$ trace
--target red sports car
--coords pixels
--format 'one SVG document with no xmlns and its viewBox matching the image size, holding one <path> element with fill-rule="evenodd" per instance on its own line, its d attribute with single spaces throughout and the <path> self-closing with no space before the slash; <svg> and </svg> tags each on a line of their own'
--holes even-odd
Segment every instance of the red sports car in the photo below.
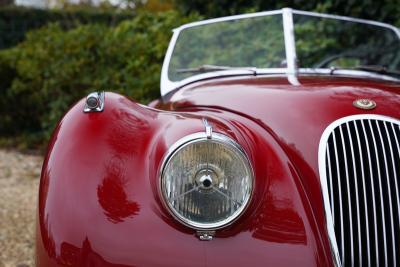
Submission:
<svg viewBox="0 0 400 267">
<path fill-rule="evenodd" d="M 75 105 L 60 122 L 51 140 L 41 176 L 37 222 L 37 266 L 102 266 L 106 267 L 167 266 L 400 266 L 400 67 L 400 29 L 378 22 L 286 9 L 227 17 L 191 23 L 175 29 L 164 63 L 161 76 L 161 98 L 145 106 L 115 93 L 94 92 Z"/>
</svg>

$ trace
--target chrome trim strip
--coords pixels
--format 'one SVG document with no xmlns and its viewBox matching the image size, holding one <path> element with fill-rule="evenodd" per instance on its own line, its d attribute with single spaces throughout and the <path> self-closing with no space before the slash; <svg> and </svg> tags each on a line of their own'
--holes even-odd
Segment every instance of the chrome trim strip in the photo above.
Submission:
<svg viewBox="0 0 400 267">
<path fill-rule="evenodd" d="M 340 213 L 340 217 L 341 221 L 340 222 L 341 236 L 341 240 L 345 241 L 344 235 L 344 231 L 343 214 L 343 210 L 342 189 L 340 175 L 339 165 L 337 164 L 336 163 L 336 168 L 337 174 L 339 178 L 338 182 L 339 190 L 339 197 Z M 333 136 L 335 152 L 335 159 L 337 163 L 338 161 L 338 156 L 336 140 L 336 136 L 334 132 L 332 132 Z M 344 249 L 344 242 L 342 242 L 341 247 L 342 255 L 342 259 L 340 260 L 344 261 L 345 250 Z M 334 226 L 334 221 L 332 221 L 332 225 Z"/>
<path fill-rule="evenodd" d="M 331 166 L 331 162 L 330 155 L 329 146 L 327 146 L 327 158 L 328 164 L 329 182 L 330 186 L 332 193 L 333 191 L 332 174 Z M 334 213 L 335 209 L 333 198 L 333 194 L 331 194 L 330 197 L 332 213 L 332 219 L 334 223 L 335 221 L 335 216 L 334 218 L 335 211 Z"/>
<path fill-rule="evenodd" d="M 329 137 L 335 134 L 333 130 L 344 123 L 351 121 L 360 120 L 363 130 L 366 143 L 370 172 L 372 174 L 372 166 L 371 157 L 368 144 L 369 144 L 364 124 L 362 119 L 373 120 L 380 120 L 399 125 L 400 129 L 400 121 L 397 119 L 381 115 L 369 114 L 364 114 L 360 115 L 353 115 L 341 118 L 331 123 L 324 131 L 321 137 L 318 150 L 318 162 L 320 177 L 322 195 L 323 195 L 324 206 L 326 219 L 327 231 L 331 247 L 331 251 L 333 256 L 334 266 L 342 266 L 338 250 L 338 245 L 335 234 L 333 221 L 329 198 L 329 195 L 327 183 L 326 162 L 326 155 Z M 379 253 L 377 239 L 377 224 L 376 222 L 377 218 L 376 214 L 375 193 L 374 187 L 372 187 L 373 201 L 375 235 L 376 255 L 377 266 L 380 262 L 378 257 Z M 335 149 L 336 147 L 335 136 L 333 136 L 334 143 Z M 395 134 L 394 127 L 392 132 Z M 399 143 L 397 144 L 399 149 L 400 149 Z M 374 184 L 372 179 L 371 185 Z M 340 187 L 338 191 L 342 191 Z M 373 179 L 372 175 L 369 177 Z"/>
<path fill-rule="evenodd" d="M 355 128 L 357 144 L 360 158 L 361 170 L 361 174 L 363 189 L 364 209 L 365 214 L 366 224 L 369 230 L 369 220 L 368 211 L 367 204 L 368 206 L 367 199 L 367 191 L 365 183 L 365 178 L 363 158 L 363 154 L 361 149 L 361 145 L 360 136 L 358 130 L 358 128 L 355 121 L 353 121 L 354 128 Z M 366 231 L 367 237 L 367 252 L 368 266 L 371 266 L 370 239 L 369 231 Z"/>
<path fill-rule="evenodd" d="M 378 180 L 380 195 L 380 199 L 382 218 L 382 222 L 384 245 L 385 265 L 386 266 L 388 266 L 387 253 L 387 247 L 386 232 L 385 213 L 383 203 L 382 180 L 381 178 L 380 165 L 379 160 L 376 160 L 377 169 L 378 175 Z M 369 128 L 371 129 L 372 137 L 372 142 L 374 150 L 376 157 L 378 153 L 375 135 L 371 122 L 371 120 L 368 120 Z"/>
<path fill-rule="evenodd" d="M 158 191 L 162 204 L 177 221 L 192 229 L 199 230 L 217 230 L 230 225 L 236 221 L 247 209 L 252 200 L 255 183 L 255 179 L 254 170 L 250 160 L 243 148 L 235 141 L 224 134 L 212 132 L 212 139 L 213 140 L 235 148 L 247 161 L 251 175 L 252 184 L 250 186 L 249 197 L 245 200 L 245 204 L 240 207 L 236 212 L 226 219 L 217 223 L 197 223 L 189 220 L 174 211 L 169 205 L 164 195 L 163 190 L 162 181 L 166 165 L 173 156 L 182 148 L 195 142 L 202 141 L 209 141 L 206 132 L 199 132 L 190 134 L 176 141 L 166 152 L 160 166 L 159 174 Z"/>
<path fill-rule="evenodd" d="M 254 75 L 254 73 L 249 73 L 245 71 L 232 70 L 195 75 L 183 80 L 176 82 L 168 80 L 168 69 L 171 58 L 176 42 L 181 31 L 188 28 L 203 25 L 220 22 L 256 17 L 282 14 L 284 26 L 284 35 L 285 43 L 286 53 L 287 68 L 265 69 L 258 69 L 256 75 L 273 74 L 287 74 L 289 82 L 296 86 L 298 81 L 295 75 L 301 72 L 305 73 L 320 74 L 330 74 L 331 69 L 315 69 L 311 72 L 297 69 L 296 64 L 296 51 L 294 42 L 295 40 L 294 32 L 292 32 L 293 27 L 293 14 L 305 15 L 324 18 L 328 18 L 353 22 L 368 24 L 386 28 L 392 30 L 400 37 L 400 30 L 394 26 L 385 23 L 374 21 L 335 15 L 296 10 L 288 8 L 285 8 L 280 10 L 268 11 L 230 16 L 205 20 L 186 24 L 179 27 L 173 30 L 173 35 L 169 44 L 164 60 L 161 73 L 160 89 L 162 97 L 179 88 L 193 82 L 210 78 L 222 77 L 240 75 Z M 336 70 L 339 75 L 343 75 L 356 76 L 361 75 L 369 78 L 373 78 L 397 81 L 400 80 L 386 75 L 382 75 L 364 71 Z"/>
<path fill-rule="evenodd" d="M 320 145 L 323 143 L 320 143 L 318 155 L 320 175 L 324 174 L 324 179 L 321 178 L 321 189 L 323 194 L 324 206 L 326 212 L 325 213 L 327 224 L 327 230 L 329 238 L 332 256 L 333 258 L 333 262 L 335 266 L 341 266 L 341 260 L 339 257 L 337 242 L 334 229 L 334 222 L 332 217 L 332 213 L 330 209 L 329 198 L 329 194 L 327 184 L 325 162 L 325 157 L 327 142 L 331 132 L 329 134 L 323 135 L 324 139 L 324 146 Z M 341 229 L 343 229 L 343 215 L 341 192 L 342 192 L 341 187 L 341 183 L 339 182 L 340 201 L 341 225 Z M 337 162 L 338 157 L 336 141 L 335 135 L 333 137 L 335 152 L 335 157 Z M 342 242 L 342 255 L 344 255 L 344 246 Z M 344 236 L 343 231 L 341 231 L 342 235 L 342 240 L 344 240 Z"/>
<path fill-rule="evenodd" d="M 378 121 L 375 121 L 378 131 L 379 136 L 381 143 L 381 147 L 383 151 L 385 167 L 386 176 L 388 192 L 389 200 L 389 205 L 391 224 L 392 242 L 393 258 L 394 262 L 393 266 L 396 266 L 396 256 L 395 258 L 396 253 L 395 248 L 396 248 L 395 243 L 394 228 L 393 209 L 392 204 L 391 189 L 387 162 L 386 151 L 384 141 L 381 132 L 380 126 Z"/>
</svg>

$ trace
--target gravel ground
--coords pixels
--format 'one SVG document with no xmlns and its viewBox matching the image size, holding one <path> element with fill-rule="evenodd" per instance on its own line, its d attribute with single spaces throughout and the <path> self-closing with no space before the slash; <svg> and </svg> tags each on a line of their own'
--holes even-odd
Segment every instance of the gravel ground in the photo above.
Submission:
<svg viewBox="0 0 400 267">
<path fill-rule="evenodd" d="M 34 266 L 34 250 L 35 216 L 37 201 L 37 195 L 42 159 L 40 156 L 20 153 L 15 151 L 4 150 L 0 150 L 0 267 L 21 267 Z"/>
</svg>

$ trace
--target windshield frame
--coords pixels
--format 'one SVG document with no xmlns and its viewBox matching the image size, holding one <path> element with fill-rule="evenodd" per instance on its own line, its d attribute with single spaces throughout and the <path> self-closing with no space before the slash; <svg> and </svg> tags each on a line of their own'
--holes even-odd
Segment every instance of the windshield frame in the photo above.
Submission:
<svg viewBox="0 0 400 267">
<path fill-rule="evenodd" d="M 297 61 L 293 16 L 293 14 L 340 20 L 377 26 L 392 30 L 396 34 L 400 41 L 400 29 L 392 25 L 375 21 L 335 15 L 296 10 L 289 8 L 285 8 L 278 10 L 261 12 L 223 17 L 194 22 L 183 25 L 173 30 L 173 34 L 164 59 L 161 74 L 160 88 L 162 97 L 175 90 L 185 85 L 201 80 L 218 77 L 240 76 L 269 75 L 286 75 L 290 83 L 295 86 L 301 85 L 297 78 L 300 74 L 331 75 L 339 76 L 362 77 L 400 82 L 400 80 L 394 77 L 389 75 L 360 70 L 345 70 L 335 71 L 334 75 L 329 68 L 314 69 L 310 68 L 298 68 Z M 222 70 L 203 73 L 193 75 L 180 81 L 171 81 L 168 76 L 168 71 L 171 59 L 176 43 L 181 32 L 185 29 L 215 23 L 227 21 L 267 16 L 282 15 L 286 60 L 287 64 L 286 68 L 270 68 L 256 69 L 255 74 L 251 73 L 247 70 Z"/>
</svg>

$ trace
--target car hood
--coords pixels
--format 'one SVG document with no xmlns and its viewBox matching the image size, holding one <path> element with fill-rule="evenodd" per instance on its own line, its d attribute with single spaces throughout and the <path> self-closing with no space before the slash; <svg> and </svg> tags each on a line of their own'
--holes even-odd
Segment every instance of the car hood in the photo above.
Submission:
<svg viewBox="0 0 400 267">
<path fill-rule="evenodd" d="M 245 79 L 241 78 L 218 80 L 212 80 L 195 84 L 182 89 L 172 96 L 169 103 L 170 109 L 177 110 L 192 108 L 216 109 L 220 111 L 237 113 L 254 121 L 259 124 L 275 138 L 287 154 L 299 173 L 308 196 L 312 200 L 321 198 L 320 183 L 318 167 L 318 150 L 321 137 L 324 131 L 331 123 L 340 118 L 352 115 L 363 114 L 378 114 L 400 119 L 400 84 L 376 80 L 364 79 L 329 77 L 304 77 L 299 79 L 300 85 L 291 85 L 285 77 L 254 77 Z M 369 99 L 376 102 L 376 108 L 369 110 L 365 110 L 355 107 L 352 103 L 359 99 Z M 323 218 L 322 210 L 314 210 L 317 217 Z"/>
<path fill-rule="evenodd" d="M 189 87 L 182 89 L 172 96 L 170 101 L 171 109 L 176 110 L 199 107 L 220 109 L 237 113 L 252 119 L 262 125 L 283 145 L 296 149 L 301 156 L 315 167 L 315 156 L 318 150 L 319 141 L 323 132 L 329 124 L 338 119 L 347 116 L 361 114 L 376 114 L 389 116 L 400 119 L 400 84 L 396 83 L 362 79 L 329 77 L 307 77 L 300 79 L 300 85 L 296 86 L 289 84 L 286 78 L 260 78 L 256 77 L 248 79 L 229 79 L 205 82 L 194 84 Z M 359 99 L 369 99 L 376 102 L 376 108 L 369 110 L 365 110 L 355 107 L 352 103 Z"/>
</svg>

